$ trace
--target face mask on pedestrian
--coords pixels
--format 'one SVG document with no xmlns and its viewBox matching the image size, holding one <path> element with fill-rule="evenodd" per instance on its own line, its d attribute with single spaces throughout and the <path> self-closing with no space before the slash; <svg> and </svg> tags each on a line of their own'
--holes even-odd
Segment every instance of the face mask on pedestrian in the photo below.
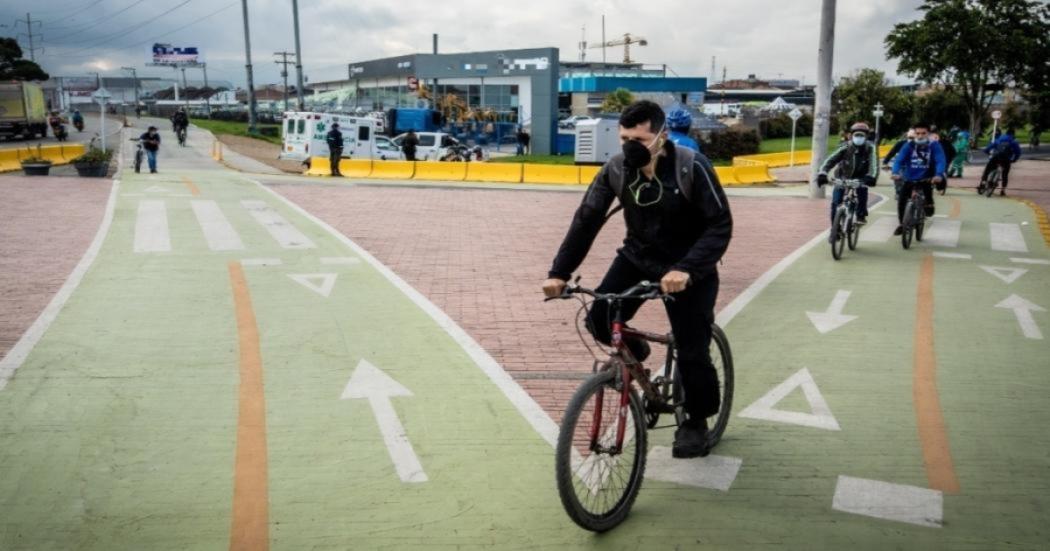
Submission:
<svg viewBox="0 0 1050 551">
<path fill-rule="evenodd" d="M 852 143 L 856 146 L 863 146 L 866 142 L 866 136 L 862 134 L 854 134 L 852 137 Z"/>
<path fill-rule="evenodd" d="M 623 144 L 622 149 L 625 157 L 624 164 L 626 168 L 638 170 L 650 164 L 654 154 L 652 149 L 655 144 L 658 150 L 662 143 L 658 144 L 660 142 L 665 126 L 661 126 L 661 129 L 656 133 L 656 137 L 647 145 L 643 144 L 637 140 L 628 140 Z"/>
</svg>

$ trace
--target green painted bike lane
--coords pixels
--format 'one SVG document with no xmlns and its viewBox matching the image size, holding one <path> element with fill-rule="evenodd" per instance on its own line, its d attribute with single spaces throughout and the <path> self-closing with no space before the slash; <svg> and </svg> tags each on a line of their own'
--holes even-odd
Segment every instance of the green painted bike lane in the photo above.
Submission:
<svg viewBox="0 0 1050 551">
<path fill-rule="evenodd" d="M 1050 265 L 1015 262 L 1012 257 L 1046 262 L 1050 256 L 1028 207 L 1010 200 L 990 200 L 954 189 L 947 197 L 937 197 L 939 212 L 949 213 L 953 200 L 959 200 L 961 229 L 957 248 L 918 243 L 905 252 L 896 236 L 882 243 L 864 242 L 835 263 L 826 242 L 820 242 L 771 283 L 727 327 L 737 365 L 734 415 L 717 453 L 744 459 L 732 489 L 716 507 L 718 517 L 738 505 L 739 522 L 725 526 L 732 531 L 758 522 L 771 542 L 782 542 L 793 548 L 916 548 L 945 549 L 1038 548 L 1048 535 L 1045 514 L 1050 473 L 1050 446 L 1040 429 L 1050 422 L 1050 408 L 1044 396 L 1048 381 L 1046 340 L 1025 337 L 1013 311 L 995 305 L 1015 294 L 1042 307 L 1050 306 Z M 936 360 L 936 394 L 958 489 L 943 492 L 943 518 L 926 516 L 930 487 L 939 475 L 928 471 L 916 411 L 929 400 L 917 395 L 916 369 L 919 293 L 924 261 L 932 265 L 933 350 Z M 804 426 L 781 412 L 820 413 L 797 387 L 774 405 L 761 399 L 805 367 L 839 429 Z M 1017 225 L 1029 252 L 992 251 L 989 223 Z M 842 290 L 850 292 L 841 314 L 857 318 L 823 335 L 806 313 L 825 313 Z M 1016 269 L 1025 272 L 1010 284 L 980 267 L 996 267 L 1007 280 Z M 892 483 L 898 486 L 864 484 L 850 488 L 839 475 L 855 480 Z M 1050 327 L 1046 312 L 1034 312 L 1034 321 L 1045 333 Z M 874 222 L 894 208 L 884 203 L 870 218 Z M 910 521 L 886 520 L 886 516 L 914 517 Z M 934 224 L 953 223 L 939 217 Z M 934 250 L 951 256 L 932 256 Z"/>
</svg>

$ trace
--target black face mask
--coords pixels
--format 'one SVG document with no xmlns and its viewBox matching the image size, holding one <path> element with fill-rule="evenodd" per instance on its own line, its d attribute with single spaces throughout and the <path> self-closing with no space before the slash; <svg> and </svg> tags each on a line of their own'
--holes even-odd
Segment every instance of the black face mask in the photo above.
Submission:
<svg viewBox="0 0 1050 551">
<path fill-rule="evenodd" d="M 635 140 L 629 140 L 623 144 L 622 148 L 624 155 L 624 164 L 626 168 L 636 170 L 640 169 L 650 163 L 652 158 L 652 154 L 648 148 L 640 142 Z"/>
</svg>

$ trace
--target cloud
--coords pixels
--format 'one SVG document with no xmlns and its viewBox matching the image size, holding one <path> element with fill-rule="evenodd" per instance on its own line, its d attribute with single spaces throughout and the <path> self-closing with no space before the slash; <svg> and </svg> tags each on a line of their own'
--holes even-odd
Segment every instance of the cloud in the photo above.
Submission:
<svg viewBox="0 0 1050 551">
<path fill-rule="evenodd" d="M 665 64 L 681 76 L 709 76 L 712 56 L 716 56 L 718 77 L 725 66 L 729 77 L 762 76 L 815 80 L 820 3 L 776 0 L 694 1 L 670 0 L 532 0 L 528 1 L 470 0 L 442 3 L 425 0 L 401 0 L 393 2 L 334 0 L 300 0 L 301 39 L 305 71 L 312 82 L 342 78 L 350 62 L 430 51 L 432 33 L 439 33 L 442 52 L 559 46 L 562 60 L 577 60 L 582 27 L 586 26 L 586 40 L 593 46 L 601 42 L 601 19 L 604 12 L 608 41 L 627 33 L 648 38 L 649 46 L 632 48 L 632 58 L 649 64 Z M 95 71 L 95 67 L 137 66 L 141 75 L 170 75 L 170 70 L 144 67 L 152 40 L 200 47 L 209 65 L 209 77 L 244 84 L 244 40 L 241 8 L 239 0 L 194 0 L 164 16 L 179 0 L 162 3 L 131 0 L 102 0 L 89 8 L 62 9 L 70 0 L 36 0 L 44 50 L 37 58 L 51 74 L 76 75 Z M 863 67 L 877 67 L 895 77 L 895 63 L 886 60 L 882 40 L 895 23 L 915 18 L 920 0 L 884 0 L 878 3 L 838 2 L 834 72 L 839 77 Z M 249 0 L 253 65 L 256 84 L 278 82 L 280 68 L 274 62 L 273 51 L 294 51 L 291 2 L 287 0 Z M 0 31 L 12 34 L 14 20 L 25 16 L 21 8 L 5 2 L 0 8 L 0 23 L 10 21 Z M 606 49 L 608 60 L 620 60 L 624 51 L 621 46 Z M 601 59 L 600 48 L 586 51 L 588 60 Z M 221 9 L 214 17 L 196 21 Z"/>
</svg>

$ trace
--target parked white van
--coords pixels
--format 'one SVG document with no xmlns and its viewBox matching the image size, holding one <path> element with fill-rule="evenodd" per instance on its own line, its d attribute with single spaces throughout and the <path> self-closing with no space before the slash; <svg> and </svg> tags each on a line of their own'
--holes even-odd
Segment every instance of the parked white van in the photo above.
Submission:
<svg viewBox="0 0 1050 551">
<path fill-rule="evenodd" d="M 338 123 L 344 140 L 343 157 L 356 159 L 375 158 L 385 159 L 396 158 L 386 142 L 383 147 L 377 144 L 378 121 L 374 118 L 340 114 L 305 112 L 285 112 L 282 118 L 283 144 L 280 159 L 304 161 L 314 156 L 329 157 L 329 152 L 326 137 L 333 123 Z"/>
</svg>

